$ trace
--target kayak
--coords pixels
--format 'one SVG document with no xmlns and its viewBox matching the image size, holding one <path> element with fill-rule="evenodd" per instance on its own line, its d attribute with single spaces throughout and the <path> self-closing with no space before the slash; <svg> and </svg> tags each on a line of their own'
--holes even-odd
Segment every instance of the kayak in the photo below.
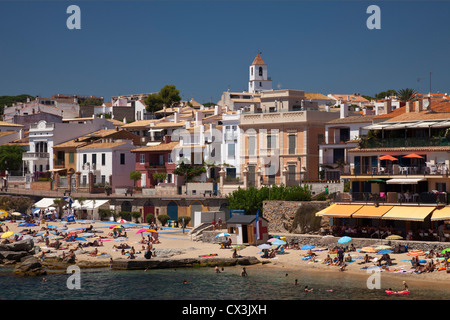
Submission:
<svg viewBox="0 0 450 320">
<path fill-rule="evenodd" d="M 410 292 L 407 290 L 399 291 L 395 291 L 385 290 L 385 292 L 389 295 L 408 295 Z"/>
</svg>

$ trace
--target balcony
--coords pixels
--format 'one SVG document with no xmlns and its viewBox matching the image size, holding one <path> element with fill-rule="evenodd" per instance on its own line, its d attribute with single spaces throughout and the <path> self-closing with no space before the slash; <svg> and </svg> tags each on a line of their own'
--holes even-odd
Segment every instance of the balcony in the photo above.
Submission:
<svg viewBox="0 0 450 320">
<path fill-rule="evenodd" d="M 357 176 L 368 176 L 377 177 L 384 176 L 382 177 L 401 176 L 405 177 L 408 176 L 448 176 L 449 170 L 448 166 L 444 163 L 433 164 L 427 163 L 427 165 L 419 166 L 404 166 L 394 165 L 386 167 L 366 166 L 356 166 L 350 170 L 350 173 L 343 174 L 350 178 Z"/>
<path fill-rule="evenodd" d="M 397 148 L 420 147 L 431 147 L 446 146 L 450 146 L 450 140 L 446 137 L 434 137 L 430 138 L 393 138 L 383 139 L 365 140 L 361 140 L 360 145 L 361 148 L 373 149 L 374 148 Z"/>
<path fill-rule="evenodd" d="M 357 192 L 336 194 L 334 200 L 335 202 L 344 203 L 351 203 L 380 204 L 392 203 L 397 204 L 397 203 L 406 204 L 410 203 L 413 204 L 449 204 L 447 193 L 434 191 L 430 192 L 413 193 L 387 192 L 372 193 L 368 192 Z"/>
<path fill-rule="evenodd" d="M 48 152 L 26 152 L 22 154 L 22 159 L 25 160 L 32 160 L 47 159 L 51 156 L 50 155 Z"/>
</svg>

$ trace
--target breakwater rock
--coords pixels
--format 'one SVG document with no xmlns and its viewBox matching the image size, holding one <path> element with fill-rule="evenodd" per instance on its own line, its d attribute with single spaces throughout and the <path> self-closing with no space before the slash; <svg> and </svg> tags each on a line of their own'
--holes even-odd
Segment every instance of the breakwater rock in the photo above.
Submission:
<svg viewBox="0 0 450 320">
<path fill-rule="evenodd" d="M 248 256 L 249 257 L 231 258 L 205 257 L 176 259 L 161 259 L 157 258 L 145 259 L 117 259 L 113 261 L 112 268 L 118 270 L 129 270 L 152 269 L 174 268 L 193 267 L 204 267 L 223 266 L 252 265 L 261 263 L 256 257 Z"/>
<path fill-rule="evenodd" d="M 28 256 L 24 258 L 23 258 L 21 262 L 16 264 L 14 269 L 13 274 L 19 276 L 39 276 L 47 274 L 47 273 L 44 267 L 41 262 L 37 257 L 33 256 Z"/>
<path fill-rule="evenodd" d="M 34 241 L 31 239 L 26 239 L 12 243 L 4 244 L 5 243 L 0 244 L 0 258 L 3 262 L 7 261 L 11 261 L 18 262 L 25 257 L 34 255 L 36 251 L 35 250 Z"/>
</svg>

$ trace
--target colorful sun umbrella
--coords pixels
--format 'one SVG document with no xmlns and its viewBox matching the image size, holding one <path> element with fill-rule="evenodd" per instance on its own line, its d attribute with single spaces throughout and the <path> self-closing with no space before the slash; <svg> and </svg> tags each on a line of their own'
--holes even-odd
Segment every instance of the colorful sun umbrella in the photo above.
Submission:
<svg viewBox="0 0 450 320">
<path fill-rule="evenodd" d="M 450 248 L 447 248 L 443 250 L 442 249 L 441 254 L 446 254 L 444 253 L 450 252 Z"/>
<path fill-rule="evenodd" d="M 343 244 L 350 242 L 352 239 L 351 237 L 345 236 L 343 237 L 341 237 L 338 241 L 338 243 Z"/>
<path fill-rule="evenodd" d="M 266 242 L 270 242 L 269 243 L 277 240 L 281 240 L 278 238 L 272 238 L 270 239 Z"/>
<path fill-rule="evenodd" d="M 360 249 L 361 252 L 368 253 L 376 253 L 375 249 L 372 247 L 364 247 Z"/>
<path fill-rule="evenodd" d="M 413 250 L 407 253 L 408 256 L 415 256 L 426 255 L 424 254 L 426 253 L 421 250 Z"/>
<path fill-rule="evenodd" d="M 159 232 L 153 229 L 147 229 L 146 232 L 154 233 L 158 233 Z"/>
<path fill-rule="evenodd" d="M 258 247 L 258 248 L 263 250 L 272 248 L 273 247 L 269 244 L 262 244 L 256 247 Z"/>
<path fill-rule="evenodd" d="M 15 234 L 13 233 L 15 232 L 9 231 L 4 233 L 3 233 L 0 238 L 4 239 L 9 237 Z"/>
<path fill-rule="evenodd" d="M 139 230 L 135 233 L 137 234 L 142 233 L 147 231 L 147 229 L 143 228 Z"/>
<path fill-rule="evenodd" d="M 216 235 L 216 239 L 218 237 L 227 237 L 232 236 L 228 233 L 218 233 L 220 234 Z"/>
<path fill-rule="evenodd" d="M 315 246 L 313 245 L 305 245 L 300 248 L 302 250 L 309 250 L 315 248 Z"/>
<path fill-rule="evenodd" d="M 287 242 L 280 239 L 278 239 L 273 241 L 270 243 L 273 245 L 285 245 Z"/>
<path fill-rule="evenodd" d="M 244 245 L 238 245 L 234 246 L 231 250 L 237 250 L 237 251 L 245 249 L 247 247 Z"/>
</svg>

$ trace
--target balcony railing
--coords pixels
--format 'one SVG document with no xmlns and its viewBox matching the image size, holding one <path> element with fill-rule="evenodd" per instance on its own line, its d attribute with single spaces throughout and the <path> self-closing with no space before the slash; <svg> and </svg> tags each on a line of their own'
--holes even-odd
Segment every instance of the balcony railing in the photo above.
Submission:
<svg viewBox="0 0 450 320">
<path fill-rule="evenodd" d="M 447 193 L 443 192 L 432 192 L 410 193 L 388 192 L 373 193 L 367 192 L 354 192 L 350 193 L 342 193 L 334 195 L 334 201 L 338 202 L 379 203 L 409 203 L 426 204 L 449 203 Z"/>
<path fill-rule="evenodd" d="M 38 159 L 45 159 L 50 157 L 49 153 L 47 152 L 26 152 L 22 154 L 22 158 L 23 160 Z"/>
<path fill-rule="evenodd" d="M 447 165 L 442 163 L 443 164 L 432 164 L 420 166 L 407 166 L 393 165 L 386 167 L 369 166 L 365 165 L 356 166 L 350 170 L 350 175 L 382 176 L 401 175 L 407 176 L 408 175 L 445 175 L 449 173 L 449 168 L 447 168 Z M 349 173 L 344 173 L 345 176 Z"/>
<path fill-rule="evenodd" d="M 360 146 L 362 148 L 387 148 L 410 147 L 417 147 L 440 146 L 450 146 L 450 140 L 446 137 L 434 137 L 430 138 L 393 138 L 383 139 L 365 140 L 361 141 Z"/>
</svg>

